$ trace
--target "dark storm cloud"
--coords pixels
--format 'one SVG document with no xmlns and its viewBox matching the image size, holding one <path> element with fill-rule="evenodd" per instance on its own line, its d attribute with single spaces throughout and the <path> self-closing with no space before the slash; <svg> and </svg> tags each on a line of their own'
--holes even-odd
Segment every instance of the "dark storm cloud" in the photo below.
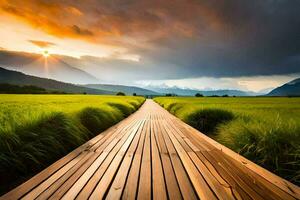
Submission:
<svg viewBox="0 0 300 200">
<path fill-rule="evenodd" d="M 201 25 L 198 24 L 199 38 L 165 38 L 155 41 L 156 49 L 145 53 L 145 55 L 155 59 L 159 63 L 166 63 L 178 66 L 172 78 L 208 76 L 218 77 L 247 76 L 298 73 L 300 72 L 300 1 L 229 1 L 231 0 L 219 4 L 215 1 L 211 1 L 206 5 L 210 12 L 215 14 L 214 18 L 219 24 L 213 29 L 205 28 L 201 29 Z M 206 30 L 201 33 L 202 29 Z"/>
<path fill-rule="evenodd" d="M 68 0 L 64 1 L 52 0 L 54 1 L 34 0 L 22 1 L 22 8 L 19 0 L 8 0 L 1 4 L 2 11 L 13 15 L 27 23 L 57 37 L 74 38 L 100 44 L 108 44 L 128 49 L 128 53 L 140 55 L 140 63 L 133 64 L 129 67 L 120 67 L 123 61 L 102 61 L 98 64 L 109 64 L 110 68 L 118 69 L 120 73 L 125 70 L 137 79 L 141 78 L 140 71 L 148 70 L 147 75 L 157 79 L 166 78 L 183 78 L 205 76 L 210 76 L 214 77 L 283 74 L 296 73 L 300 72 L 300 1 L 294 0 L 254 0 L 250 1 L 242 0 L 118 0 L 107 0 L 99 1 L 95 0 L 77 1 Z M 129 66 L 128 62 L 123 64 Z M 161 73 L 156 73 L 157 69 Z"/>
</svg>

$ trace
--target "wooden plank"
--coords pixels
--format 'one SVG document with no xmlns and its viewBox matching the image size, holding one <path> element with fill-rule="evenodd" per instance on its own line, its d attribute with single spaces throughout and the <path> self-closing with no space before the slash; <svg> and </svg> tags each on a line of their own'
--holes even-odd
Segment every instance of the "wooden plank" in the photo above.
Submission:
<svg viewBox="0 0 300 200">
<path fill-rule="evenodd" d="M 160 126 L 161 124 L 163 138 L 169 153 L 174 171 L 178 182 L 181 193 L 184 199 L 197 199 L 197 195 L 196 194 L 193 186 L 190 181 L 190 178 L 186 172 L 185 168 L 184 168 L 182 163 L 168 135 L 167 131 L 164 126 L 164 121 L 161 121 Z"/>
<path fill-rule="evenodd" d="M 118 171 L 110 188 L 106 197 L 106 199 L 120 199 L 122 195 L 122 192 L 125 187 L 127 176 L 129 172 L 133 157 L 137 149 L 139 144 L 144 137 L 140 135 L 146 135 L 142 133 L 144 126 L 142 126 L 145 124 L 142 124 L 142 125 L 139 129 L 138 132 L 126 154 Z"/>
<path fill-rule="evenodd" d="M 167 130 L 168 135 L 174 146 L 181 160 L 184 167 L 187 172 L 192 183 L 196 191 L 199 198 L 201 199 L 205 199 L 210 200 L 217 199 L 213 192 L 207 184 L 201 175 L 192 161 L 189 157 L 187 153 L 184 149 L 180 144 L 166 123 L 164 123 L 164 126 Z"/>
<path fill-rule="evenodd" d="M 138 186 L 138 182 L 142 157 L 144 145 L 146 133 L 146 123 L 147 125 L 148 121 L 146 121 L 143 127 L 141 135 L 141 139 L 138 145 L 138 147 L 135 153 L 129 173 L 128 177 L 127 178 L 125 187 L 122 195 L 122 199 L 135 199 L 136 197 L 137 190 Z"/>
<path fill-rule="evenodd" d="M 161 157 L 163 170 L 164 175 L 169 199 L 182 199 L 182 197 L 177 180 L 175 174 L 174 170 L 172 166 L 171 159 L 165 143 L 162 134 L 161 128 L 159 124 L 159 120 L 163 120 L 159 118 L 158 119 L 155 123 L 156 132 L 154 132 L 155 138 L 157 142 L 159 151 Z"/>
<path fill-rule="evenodd" d="M 150 130 L 150 123 L 148 122 L 146 128 L 147 126 L 146 132 L 145 141 L 142 158 L 140 175 L 139 180 L 138 192 L 137 197 L 139 199 L 148 200 L 146 199 L 151 199 L 151 151 Z M 146 119 L 149 120 L 151 119 Z"/>
<path fill-rule="evenodd" d="M 151 119 L 151 128 L 150 132 L 151 136 L 151 143 L 152 171 L 153 175 L 152 176 L 152 183 L 153 195 L 153 199 L 166 200 L 167 198 L 167 193 L 164 179 L 164 175 L 163 173 L 161 160 L 157 145 L 157 142 L 154 135 L 155 135 L 155 132 L 157 132 L 156 126 L 154 124 L 154 119 Z"/>
</svg>

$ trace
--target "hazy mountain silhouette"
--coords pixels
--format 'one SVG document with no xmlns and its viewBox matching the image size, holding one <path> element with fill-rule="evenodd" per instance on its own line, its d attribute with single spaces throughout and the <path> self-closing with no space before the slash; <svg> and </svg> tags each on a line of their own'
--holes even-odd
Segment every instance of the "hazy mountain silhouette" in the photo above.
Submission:
<svg viewBox="0 0 300 200">
<path fill-rule="evenodd" d="M 97 89 L 106 90 L 114 92 L 122 92 L 126 94 L 127 95 L 131 95 L 134 93 L 136 93 L 138 95 L 160 95 L 160 93 L 146 89 L 138 87 L 132 86 L 119 85 L 101 84 L 89 84 L 85 85 L 82 85 L 85 87 Z"/>
<path fill-rule="evenodd" d="M 104 90 L 94 89 L 84 87 L 68 83 L 66 83 L 50 79 L 42 78 L 24 74 L 20 72 L 8 70 L 0 67 L 0 83 L 5 83 L 17 85 L 31 85 L 47 89 L 48 90 L 61 91 L 69 93 L 78 93 L 99 94 L 114 94 L 114 92 Z"/>
<path fill-rule="evenodd" d="M 269 93 L 268 96 L 300 96 L 300 78 L 293 80 L 281 86 L 276 88 Z"/>
</svg>

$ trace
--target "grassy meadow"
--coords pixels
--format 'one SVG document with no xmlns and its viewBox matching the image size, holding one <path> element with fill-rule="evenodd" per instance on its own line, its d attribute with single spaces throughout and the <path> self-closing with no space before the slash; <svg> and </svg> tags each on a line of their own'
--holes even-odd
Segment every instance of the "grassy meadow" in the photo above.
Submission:
<svg viewBox="0 0 300 200">
<path fill-rule="evenodd" d="M 17 184 L 46 167 L 72 150 L 109 127 L 123 119 L 139 108 L 144 101 L 144 97 L 132 97 L 85 95 L 0 95 L 0 193 L 4 192 L 11 187 Z"/>
<path fill-rule="evenodd" d="M 197 98 L 189 97 L 159 97 L 154 99 L 157 102 L 171 113 L 178 117 L 182 120 L 226 146 L 246 157 L 256 163 L 272 171 L 282 177 L 300 186 L 300 98 L 292 98 L 252 97 L 203 97 Z"/>
</svg>

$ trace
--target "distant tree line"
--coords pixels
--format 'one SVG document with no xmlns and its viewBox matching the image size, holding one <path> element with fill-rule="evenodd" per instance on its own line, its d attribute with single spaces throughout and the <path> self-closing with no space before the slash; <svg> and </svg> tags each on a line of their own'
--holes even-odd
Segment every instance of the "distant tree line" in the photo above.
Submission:
<svg viewBox="0 0 300 200">
<path fill-rule="evenodd" d="M 208 97 L 231 97 L 227 94 L 223 94 L 225 95 L 217 95 L 205 96 Z M 166 93 L 165 96 L 168 97 L 174 97 L 179 95 L 172 93 L 171 93 Z M 200 93 L 197 93 L 193 96 L 198 97 L 204 97 L 204 95 Z M 234 94 L 232 97 L 236 97 Z M 156 95 L 159 96 L 161 95 Z"/>
<path fill-rule="evenodd" d="M 177 96 L 177 94 L 172 93 L 168 93 L 164 96 L 171 97 Z"/>
<path fill-rule="evenodd" d="M 132 92 L 132 96 L 144 96 L 146 98 L 151 98 L 154 96 L 152 95 L 138 95 L 138 94 L 134 92 L 133 94 Z M 115 94 L 118 96 L 126 96 L 126 93 L 120 91 Z"/>
<path fill-rule="evenodd" d="M 206 96 L 209 97 L 231 97 L 227 94 L 223 94 L 225 95 L 216 95 Z M 177 94 L 173 93 L 166 93 L 165 96 L 168 97 L 174 97 L 178 96 Z M 145 98 L 150 98 L 162 96 L 160 95 L 145 95 L 144 94 Z M 116 95 L 119 96 L 126 96 L 126 94 L 125 93 L 120 91 L 121 92 L 117 92 Z M 198 97 L 204 97 L 204 95 L 200 93 L 197 93 L 193 96 Z M 135 93 L 133 93 L 132 96 L 137 96 L 137 94 Z M 236 97 L 234 94 L 232 97 Z"/>
<path fill-rule="evenodd" d="M 3 83 L 1 84 L 0 85 L 0 94 L 66 94 L 65 92 L 57 91 L 50 91 L 43 88 L 31 85 L 24 85 L 24 86 L 8 84 L 7 83 Z"/>
<path fill-rule="evenodd" d="M 216 95 L 206 96 L 209 97 L 231 97 L 227 94 L 222 95 L 220 96 L 221 95 Z M 195 96 L 196 97 L 204 97 L 204 95 L 200 93 L 196 93 Z M 232 97 L 236 97 L 234 94 Z"/>
</svg>

